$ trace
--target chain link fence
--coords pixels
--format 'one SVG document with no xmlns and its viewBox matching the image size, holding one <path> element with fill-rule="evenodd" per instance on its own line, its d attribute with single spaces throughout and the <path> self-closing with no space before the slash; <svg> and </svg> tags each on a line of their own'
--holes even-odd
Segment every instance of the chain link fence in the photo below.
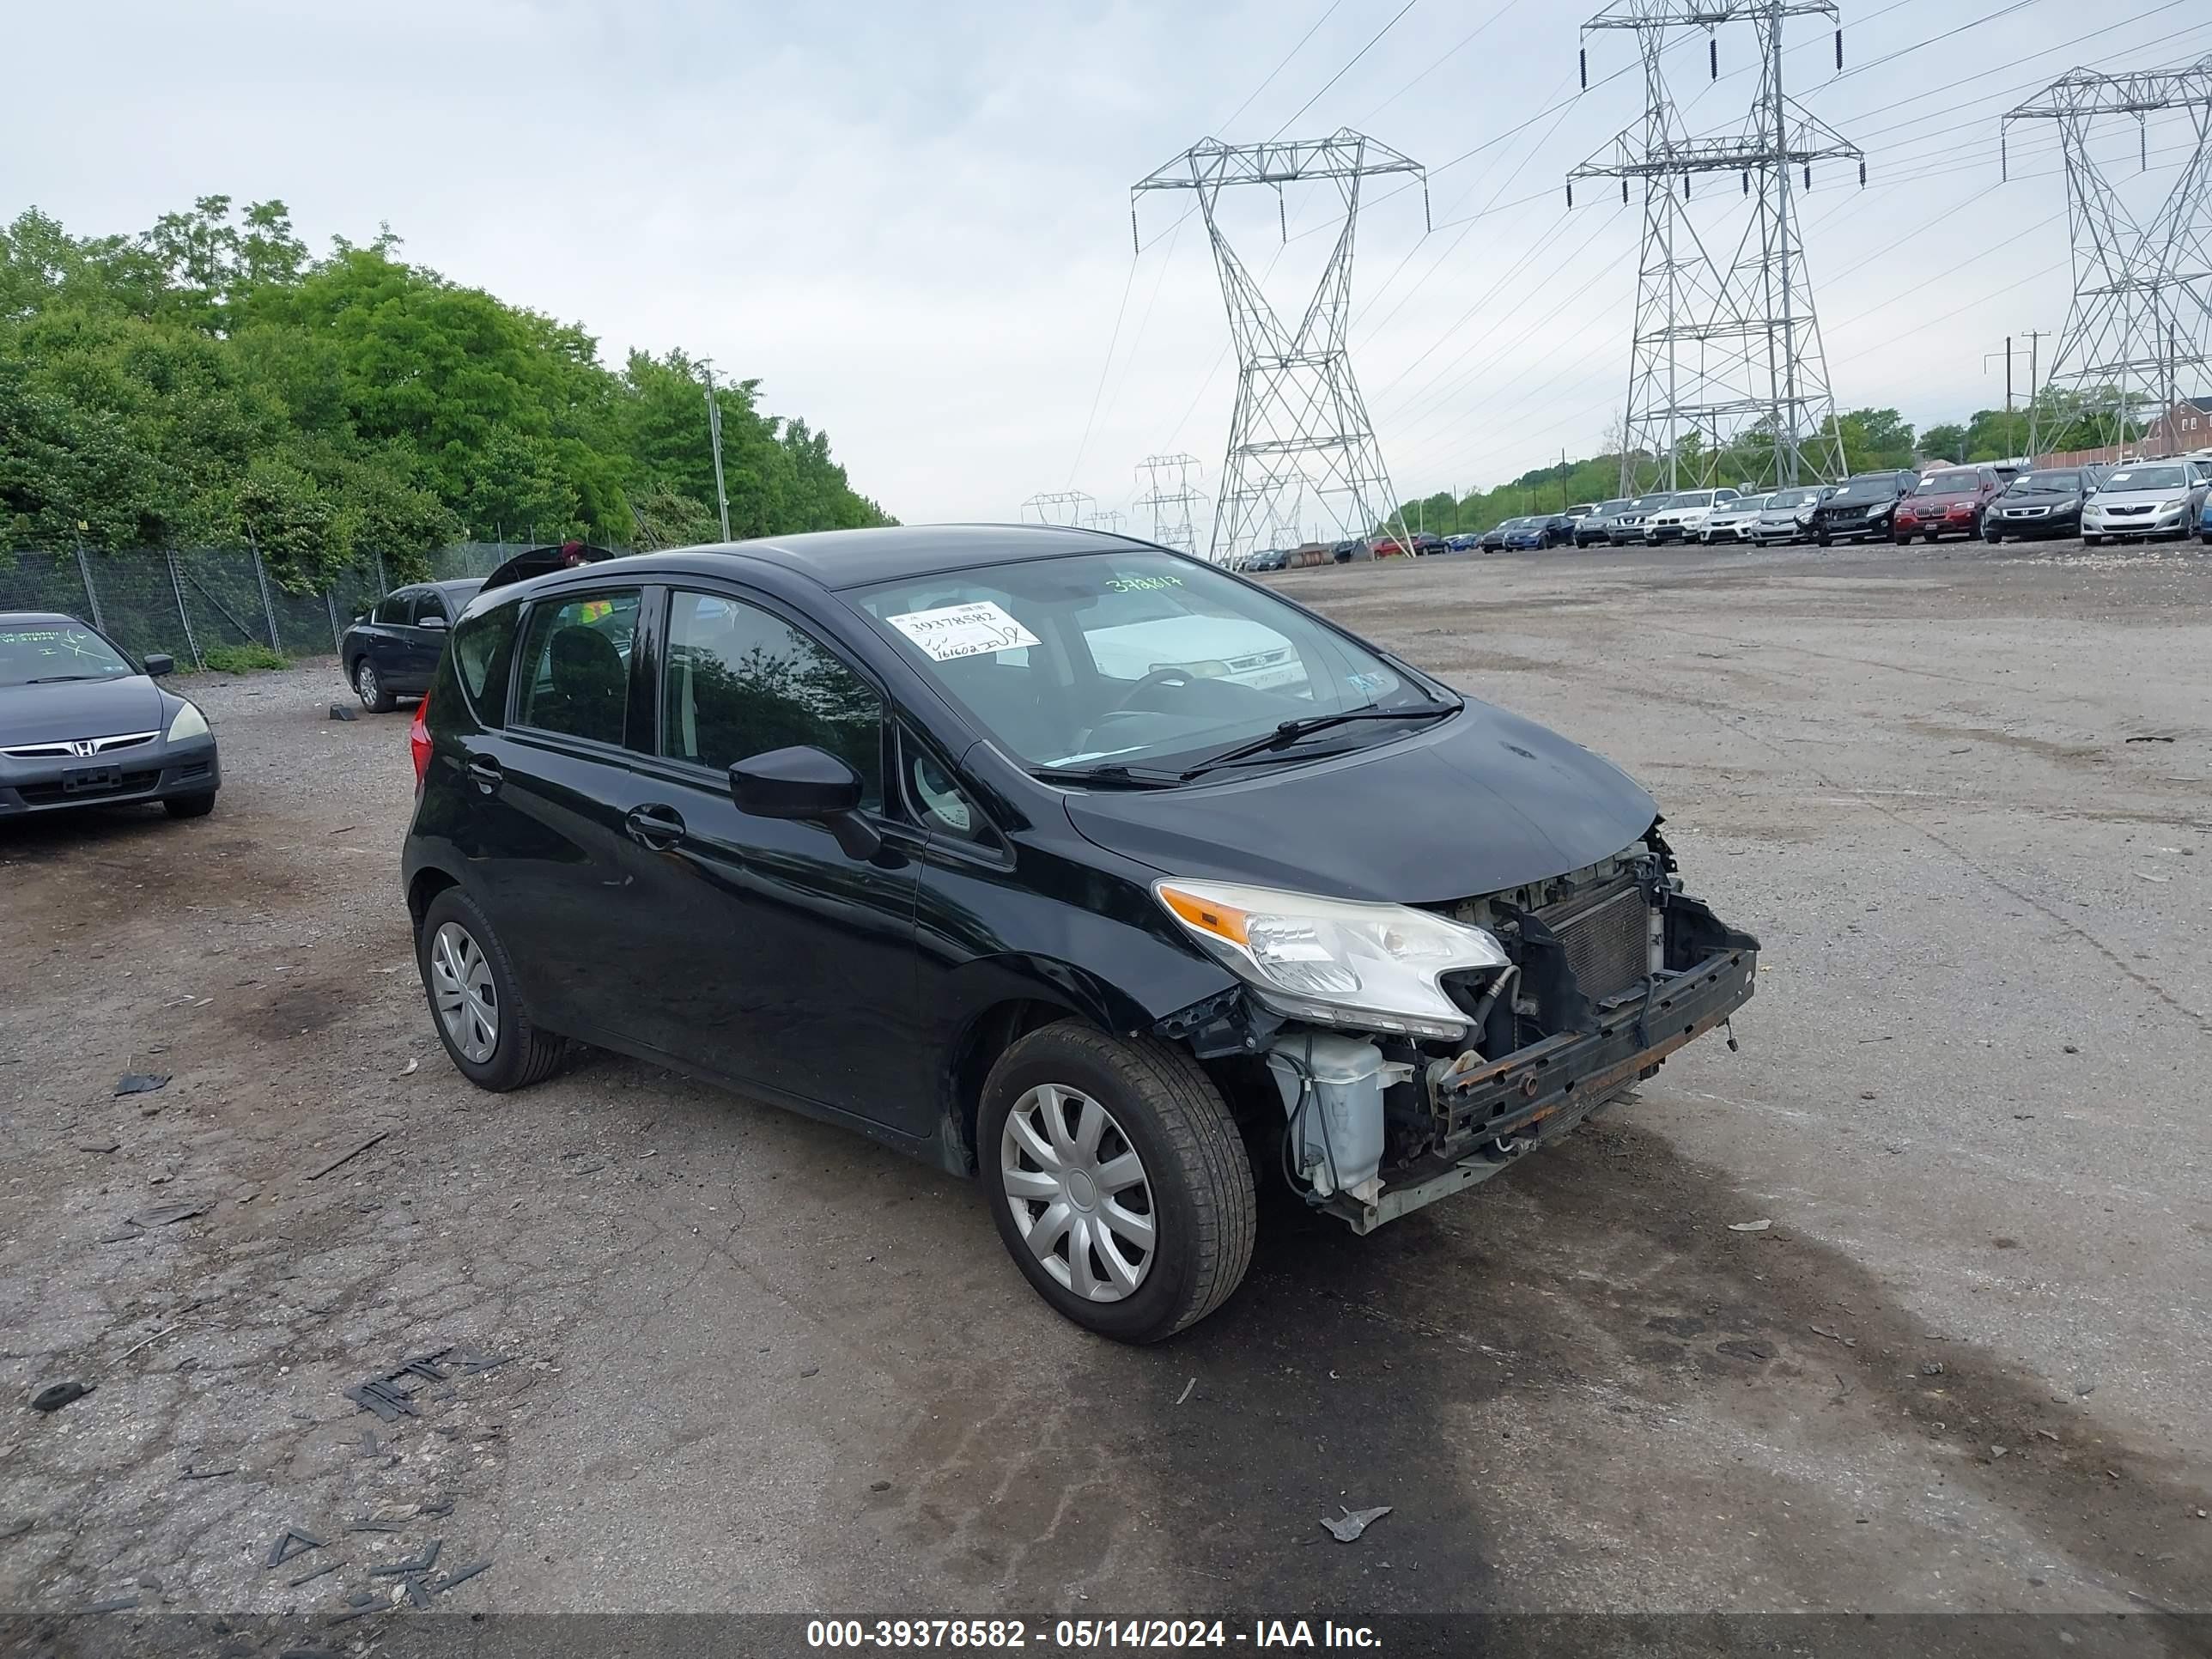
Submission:
<svg viewBox="0 0 2212 1659">
<path fill-rule="evenodd" d="M 0 544 L 0 611 L 55 611 L 89 620 L 135 655 L 163 653 L 198 670 L 244 648 L 270 651 L 288 658 L 337 653 L 344 629 L 397 584 L 381 557 L 376 555 L 344 570 L 325 589 L 307 593 L 290 592 L 274 579 L 254 548 L 110 552 L 84 550 L 8 552 Z M 440 550 L 428 556 L 429 580 L 481 579 L 531 544 L 471 542 Z"/>
</svg>

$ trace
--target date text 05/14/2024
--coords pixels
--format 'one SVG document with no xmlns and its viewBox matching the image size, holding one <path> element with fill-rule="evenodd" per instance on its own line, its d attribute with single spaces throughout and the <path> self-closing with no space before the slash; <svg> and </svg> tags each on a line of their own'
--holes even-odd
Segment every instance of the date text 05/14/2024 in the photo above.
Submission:
<svg viewBox="0 0 2212 1659">
<path fill-rule="evenodd" d="M 947 1619 L 902 1620 L 813 1620 L 806 1626 L 807 1646 L 816 1650 L 943 1648 L 996 1650 L 1031 1648 L 1069 1651 L 1115 1649 L 1255 1648 L 1259 1649 L 1378 1649 L 1380 1637 L 1369 1626 L 1325 1620 L 1267 1619 L 1252 1620 L 1248 1627 L 1233 1626 L 1223 1620 L 1061 1619 L 1046 1624 L 1022 1620 Z"/>
</svg>

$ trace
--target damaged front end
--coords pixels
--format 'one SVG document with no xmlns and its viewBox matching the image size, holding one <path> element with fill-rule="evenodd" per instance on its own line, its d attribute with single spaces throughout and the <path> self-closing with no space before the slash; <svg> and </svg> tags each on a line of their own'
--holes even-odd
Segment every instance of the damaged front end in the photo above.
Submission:
<svg viewBox="0 0 2212 1659">
<path fill-rule="evenodd" d="M 1658 1068 L 1667 1055 L 1727 1020 L 1753 992 L 1759 944 L 1685 892 L 1656 822 L 1640 842 L 1589 867 L 1519 888 L 1412 911 L 1377 906 L 1363 934 L 1321 919 L 1243 914 L 1216 903 L 1198 914 L 1170 886 L 1161 900 L 1249 985 L 1160 1023 L 1160 1033 L 1188 1041 L 1202 1059 L 1239 1054 L 1261 1059 L 1279 1103 L 1284 1169 L 1312 1204 L 1342 1218 L 1358 1233 L 1492 1176 Z M 1376 961 L 1404 972 L 1378 1009 L 1350 1006 L 1341 985 L 1363 986 Z M 1285 992 L 1301 967 L 1319 989 L 1309 997 Z M 1247 934 L 1232 954 L 1218 928 Z M 1423 977 L 1426 995 L 1412 994 L 1406 979 Z"/>
</svg>

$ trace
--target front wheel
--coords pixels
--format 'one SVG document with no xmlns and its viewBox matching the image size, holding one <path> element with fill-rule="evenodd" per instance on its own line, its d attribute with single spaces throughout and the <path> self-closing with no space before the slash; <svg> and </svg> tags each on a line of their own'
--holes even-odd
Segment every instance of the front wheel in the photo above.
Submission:
<svg viewBox="0 0 2212 1659">
<path fill-rule="evenodd" d="M 205 817 L 211 812 L 216 802 L 215 791 L 196 795 L 168 798 L 162 803 L 167 814 L 172 819 L 190 819 Z"/>
<path fill-rule="evenodd" d="M 2081 538 L 2085 547 L 2094 548 L 2102 546 L 2105 538 L 2102 535 L 2085 534 Z"/>
<path fill-rule="evenodd" d="M 365 657 L 356 664 L 353 681 L 356 694 L 365 708 L 373 713 L 386 713 L 397 707 L 396 698 L 384 685 L 374 664 Z"/>
<path fill-rule="evenodd" d="M 520 1003 L 509 957 L 481 910 L 456 888 L 448 888 L 431 900 L 417 933 L 418 966 L 439 1037 L 457 1069 L 477 1087 L 500 1093 L 535 1084 L 550 1073 L 563 1052 L 563 1039 L 537 1028 Z"/>
<path fill-rule="evenodd" d="M 1158 1341 L 1206 1316 L 1233 1292 L 1250 1263 L 1256 1199 L 1251 1164 L 1226 1103 L 1188 1053 L 1152 1039 L 1117 1037 L 1070 1020 L 1034 1031 L 1009 1048 L 989 1073 L 979 1106 L 978 1148 L 991 1211 L 1005 1245 L 1031 1285 L 1062 1316 L 1098 1334 L 1135 1344 Z"/>
</svg>

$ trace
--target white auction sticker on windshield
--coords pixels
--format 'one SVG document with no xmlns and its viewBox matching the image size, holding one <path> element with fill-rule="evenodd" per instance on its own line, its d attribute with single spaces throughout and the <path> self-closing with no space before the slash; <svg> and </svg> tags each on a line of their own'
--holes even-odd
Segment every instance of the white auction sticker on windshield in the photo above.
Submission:
<svg viewBox="0 0 2212 1659">
<path fill-rule="evenodd" d="M 1039 639 L 994 602 L 980 601 L 888 617 L 887 621 L 912 641 L 932 661 L 941 662 L 1040 644 Z"/>
</svg>

